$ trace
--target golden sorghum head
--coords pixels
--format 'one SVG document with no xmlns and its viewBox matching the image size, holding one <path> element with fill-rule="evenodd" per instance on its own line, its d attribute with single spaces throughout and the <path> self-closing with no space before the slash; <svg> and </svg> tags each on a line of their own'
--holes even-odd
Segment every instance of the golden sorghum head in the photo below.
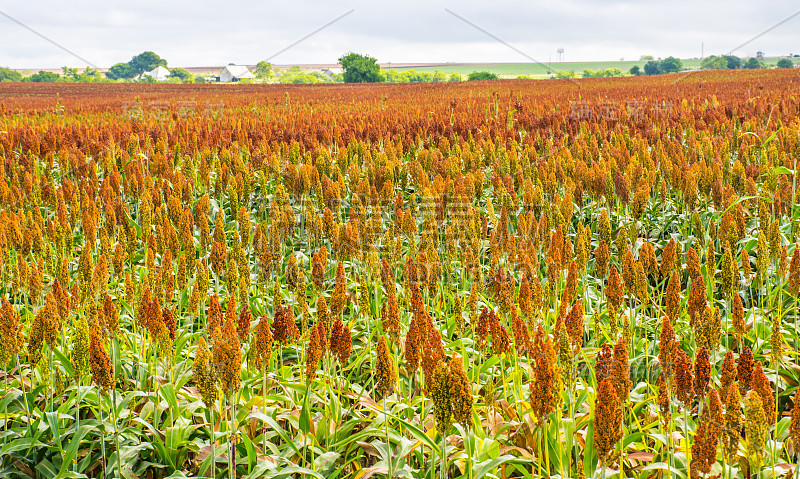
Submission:
<svg viewBox="0 0 800 479">
<path fill-rule="evenodd" d="M 774 396 L 774 392 L 760 362 L 756 362 L 751 378 L 751 382 L 752 390 L 756 392 L 761 398 L 766 418 L 769 424 L 774 424 L 776 420 Z"/>
<path fill-rule="evenodd" d="M 272 349 L 272 342 L 273 338 L 268 315 L 264 314 L 256 327 L 255 336 L 255 343 L 252 349 L 252 362 L 256 368 L 263 371 L 268 365 L 270 360 Z"/>
<path fill-rule="evenodd" d="M 91 329 L 90 334 L 90 365 L 93 381 L 104 390 L 114 387 L 114 376 L 112 363 L 103 343 L 102 339 L 97 331 Z"/>
<path fill-rule="evenodd" d="M 601 211 L 598 230 L 599 236 L 601 240 L 607 242 L 605 243 L 610 243 L 611 239 L 611 229 L 610 220 L 607 209 L 603 208 Z"/>
<path fill-rule="evenodd" d="M 620 276 L 615 267 L 612 267 L 610 275 L 607 284 L 605 293 L 610 312 L 611 311 L 615 314 L 622 302 L 623 288 Z"/>
<path fill-rule="evenodd" d="M 687 303 L 687 311 L 690 316 L 690 324 L 694 327 L 698 322 L 702 320 L 702 316 L 706 312 L 707 304 L 706 289 L 704 277 L 700 275 L 693 281 L 692 286 Z"/>
<path fill-rule="evenodd" d="M 752 272 L 752 271 L 748 252 L 743 247 L 741 254 L 740 260 L 743 277 L 748 281 Z"/>
<path fill-rule="evenodd" d="M 29 335 L 28 350 L 31 361 L 34 364 L 38 362 L 43 344 L 46 344 L 52 348 L 56 340 L 61 329 L 61 324 L 52 293 L 48 293 L 45 305 L 39 311 L 34 317 Z"/>
<path fill-rule="evenodd" d="M 742 300 L 739 294 L 737 293 L 733 295 L 732 316 L 732 324 L 736 334 L 740 341 L 746 336 L 747 330 L 744 318 L 744 309 Z"/>
<path fill-rule="evenodd" d="M 86 316 L 82 316 L 75 321 L 75 328 L 72 340 L 72 363 L 75 377 L 79 382 L 83 376 L 89 369 L 90 353 L 90 342 L 89 325 Z"/>
<path fill-rule="evenodd" d="M 761 277 L 766 277 L 767 271 L 769 264 L 769 248 L 767 236 L 763 230 L 758 232 L 758 238 L 756 250 L 757 253 L 756 268 Z"/>
<path fill-rule="evenodd" d="M 710 375 L 711 369 L 709 359 L 709 354 L 708 349 L 704 346 L 702 346 L 697 353 L 694 366 L 694 388 L 695 394 L 700 402 L 704 398 L 710 381 Z"/>
<path fill-rule="evenodd" d="M 745 346 L 740 355 L 737 362 L 737 373 L 739 384 L 740 393 L 746 393 L 751 387 L 751 382 L 754 365 L 754 359 L 752 351 L 749 347 Z"/>
<path fill-rule="evenodd" d="M 299 269 L 297 261 L 297 257 L 293 254 L 290 254 L 288 259 L 286 268 L 285 273 L 285 280 L 288 287 L 293 290 L 296 288 L 297 282 L 297 278 L 299 273 Z"/>
<path fill-rule="evenodd" d="M 238 316 L 236 324 L 236 328 L 241 342 L 245 342 L 249 339 L 250 331 L 250 325 L 252 318 L 252 314 L 249 305 L 244 304 Z"/>
<path fill-rule="evenodd" d="M 726 244 L 722 265 L 722 274 L 720 286 L 720 290 L 723 295 L 728 296 L 735 293 L 738 285 L 738 268 L 733 258 L 730 246 Z"/>
<path fill-rule="evenodd" d="M 452 424 L 452 416 L 450 390 L 449 385 L 447 364 L 443 361 L 438 363 L 434 371 L 428 387 L 430 392 L 430 396 L 434 407 L 434 417 L 437 431 L 440 435 L 444 435 L 449 431 Z"/>
<path fill-rule="evenodd" d="M 572 307 L 566 319 L 566 326 L 570 337 L 570 341 L 575 349 L 581 348 L 583 344 L 584 322 L 584 313 L 582 301 L 579 299 Z"/>
<path fill-rule="evenodd" d="M 207 328 L 213 343 L 223 324 L 223 314 L 221 306 L 219 302 L 218 296 L 215 294 L 210 297 L 207 315 Z"/>
<path fill-rule="evenodd" d="M 768 424 L 762 400 L 758 393 L 754 391 L 750 391 L 745 395 L 744 406 L 745 417 L 744 424 L 748 447 L 747 451 L 751 466 L 755 470 L 759 470 L 762 464 L 764 451 L 766 448 L 766 442 L 768 430 Z"/>
<path fill-rule="evenodd" d="M 214 345 L 213 356 L 213 361 L 217 369 L 217 374 L 223 390 L 226 394 L 231 394 L 240 388 L 241 384 L 241 371 L 242 357 L 238 335 L 235 328 L 235 322 L 230 321 L 226 321 L 221 330 L 220 336 Z"/>
<path fill-rule="evenodd" d="M 471 385 L 463 366 L 463 362 L 461 358 L 454 355 L 448 362 L 449 374 L 449 389 L 453 421 L 461 424 L 465 427 L 469 427 L 472 422 L 472 404 L 473 402 Z"/>
<path fill-rule="evenodd" d="M 669 319 L 674 321 L 678 319 L 681 300 L 680 295 L 680 280 L 676 271 L 672 272 L 667 288 L 666 299 L 665 312 Z"/>
<path fill-rule="evenodd" d="M 732 351 L 728 350 L 725 355 L 722 366 L 720 376 L 720 390 L 724 396 L 728 393 L 728 389 L 737 381 L 737 370 L 734 355 Z"/>
<path fill-rule="evenodd" d="M 534 361 L 535 367 L 532 373 L 532 381 L 530 385 L 530 401 L 534 416 L 542 425 L 546 420 L 547 416 L 553 411 L 560 401 L 560 373 L 557 363 L 555 350 L 549 335 L 545 334 L 541 324 L 538 328 L 534 344 Z"/>
<path fill-rule="evenodd" d="M 519 355 L 521 356 L 525 356 L 529 354 L 532 348 L 531 340 L 527 325 L 521 315 L 515 315 L 512 324 L 512 330 L 514 338 L 514 344 Z"/>
<path fill-rule="evenodd" d="M 316 372 L 318 368 L 319 361 L 324 355 L 326 347 L 326 340 L 327 333 L 324 324 L 318 320 L 311 331 L 309 344 L 306 353 L 306 378 L 309 383 L 316 377 Z"/>
<path fill-rule="evenodd" d="M 386 340 L 382 335 L 378 340 L 377 351 L 377 356 L 375 369 L 376 379 L 376 387 L 379 393 L 386 395 L 391 394 L 395 387 L 397 380 L 396 373 Z"/>
<path fill-rule="evenodd" d="M 690 247 L 687 251 L 687 261 L 686 266 L 691 280 L 693 281 L 701 276 L 701 266 L 699 256 L 697 252 L 694 247 Z"/>
<path fill-rule="evenodd" d="M 694 436 L 694 441 L 691 448 L 690 477 L 695 478 L 705 477 L 711 471 L 711 467 L 716 463 L 717 454 L 718 432 L 713 420 L 710 419 L 707 411 L 703 412 Z"/>
<path fill-rule="evenodd" d="M 431 379 L 437 365 L 441 362 L 446 361 L 446 355 L 442 343 L 442 338 L 440 333 L 433 325 L 428 316 L 427 321 L 422 324 L 421 331 L 425 339 L 423 343 L 422 358 L 422 367 L 426 382 Z"/>
<path fill-rule="evenodd" d="M 663 429 L 668 430 L 671 422 L 671 402 L 669 388 L 662 374 L 657 381 L 658 392 L 657 395 L 657 400 Z"/>
<path fill-rule="evenodd" d="M 274 340 L 281 343 L 286 343 L 297 338 L 299 333 L 291 306 L 287 305 L 279 304 L 275 307 L 275 312 L 272 324 L 273 332 L 272 330 Z"/>
<path fill-rule="evenodd" d="M 790 431 L 790 435 L 792 446 L 795 456 L 800 455 L 800 398 L 796 390 L 793 400 L 793 407 L 791 415 Z"/>
<path fill-rule="evenodd" d="M 404 347 L 404 356 L 406 369 L 409 375 L 414 375 L 419 367 L 420 363 L 422 344 L 421 320 L 416 317 L 413 317 L 407 332 Z"/>
<path fill-rule="evenodd" d="M 563 299 L 570 303 L 574 300 L 577 292 L 578 273 L 576 263 L 574 262 L 570 262 Z"/>
<path fill-rule="evenodd" d="M 10 358 L 19 354 L 24 346 L 25 339 L 22 330 L 23 326 L 20 320 L 20 316 L 14 309 L 7 298 L 3 297 L 0 309 L 0 366 L 5 366 Z"/>
<path fill-rule="evenodd" d="M 323 245 L 318 251 L 313 254 L 312 259 L 312 281 L 317 291 L 321 291 L 324 289 L 325 275 L 325 271 L 327 264 L 327 249 Z"/>
<path fill-rule="evenodd" d="M 622 438 L 622 423 L 623 419 L 622 410 L 616 391 L 616 387 L 613 379 L 609 378 L 600 382 L 597 391 L 594 404 L 594 416 L 593 420 L 594 430 L 594 446 L 596 447 L 600 463 L 606 465 L 613 459 L 615 446 Z"/>
<path fill-rule="evenodd" d="M 685 407 L 689 407 L 693 400 L 695 395 L 693 384 L 694 380 L 691 363 L 685 352 L 681 348 L 677 348 L 675 358 L 675 377 L 676 397 Z"/>
<path fill-rule="evenodd" d="M 347 293 L 347 289 L 343 263 L 340 261 L 337 266 L 337 270 L 333 295 L 331 296 L 330 307 L 331 316 L 336 317 L 343 313 L 345 307 L 349 302 L 349 297 Z"/>
<path fill-rule="evenodd" d="M 727 392 L 725 402 L 723 451 L 728 462 L 736 455 L 741 437 L 742 421 L 742 412 L 740 391 L 738 387 L 730 387 Z"/>
<path fill-rule="evenodd" d="M 198 391 L 207 407 L 213 407 L 217 398 L 217 388 L 218 378 L 212 363 L 213 359 L 210 351 L 204 337 L 201 337 L 198 344 L 193 365 L 193 377 Z"/>
<path fill-rule="evenodd" d="M 387 301 L 382 305 L 381 316 L 383 329 L 394 342 L 398 339 L 400 331 L 400 324 L 399 307 L 396 296 L 393 290 L 388 293 Z"/>
<path fill-rule="evenodd" d="M 625 404 L 629 397 L 632 384 L 630 377 L 629 355 L 628 346 L 625 338 L 621 336 L 618 340 L 614 347 L 614 357 L 611 369 L 611 376 L 614 382 L 618 400 L 621 404 Z"/>
<path fill-rule="evenodd" d="M 342 322 L 341 318 L 337 318 L 336 322 L 333 325 L 333 329 L 331 334 L 330 349 L 342 365 L 346 365 L 350 357 L 352 346 L 352 340 L 351 333 L 348 327 Z"/>
<path fill-rule="evenodd" d="M 598 384 L 605 379 L 611 377 L 613 358 L 613 352 L 612 348 L 608 343 L 604 343 L 598 351 L 596 355 L 595 372 L 595 378 L 596 384 Z"/>
</svg>

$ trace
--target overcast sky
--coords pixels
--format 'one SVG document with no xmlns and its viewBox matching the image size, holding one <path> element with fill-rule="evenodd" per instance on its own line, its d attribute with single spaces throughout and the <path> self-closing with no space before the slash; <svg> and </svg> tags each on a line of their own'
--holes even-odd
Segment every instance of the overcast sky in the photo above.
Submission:
<svg viewBox="0 0 800 479">
<path fill-rule="evenodd" d="M 726 53 L 800 10 L 797 0 L 758 2 L 751 0 L 704 1 L 674 1 L 550 0 L 546 1 L 468 0 L 441 3 L 429 0 L 401 0 L 388 4 L 375 0 L 354 0 L 257 2 L 234 0 L 140 0 L 125 2 L 110 0 L 54 0 L 0 1 L 0 11 L 13 17 L 99 67 L 107 67 L 148 49 L 166 58 L 171 66 L 206 66 L 239 63 L 251 64 L 269 57 L 351 9 L 352 13 L 274 58 L 274 64 L 332 63 L 347 50 L 370 54 L 383 62 L 526 62 L 530 60 L 445 11 L 446 7 L 539 61 L 556 61 L 558 47 L 564 48 L 566 61 L 637 59 L 642 55 L 700 57 L 702 41 L 706 55 Z M 86 64 L 0 14 L 0 65 L 18 68 L 82 66 Z M 759 49 L 769 56 L 800 52 L 800 14 L 733 53 L 740 56 L 753 56 Z"/>
</svg>

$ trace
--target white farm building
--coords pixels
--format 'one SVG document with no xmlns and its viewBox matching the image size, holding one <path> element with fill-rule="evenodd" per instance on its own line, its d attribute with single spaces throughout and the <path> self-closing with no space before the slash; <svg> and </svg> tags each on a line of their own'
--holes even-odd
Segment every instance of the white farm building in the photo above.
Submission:
<svg viewBox="0 0 800 479">
<path fill-rule="evenodd" d="M 157 81 L 165 81 L 169 78 L 170 70 L 162 66 L 157 66 L 156 68 L 150 71 L 142 73 L 138 78 L 142 79 L 147 76 L 151 77 Z"/>
<path fill-rule="evenodd" d="M 244 65 L 227 65 L 216 78 L 218 82 L 237 82 L 244 79 L 255 79 L 254 74 Z"/>
</svg>

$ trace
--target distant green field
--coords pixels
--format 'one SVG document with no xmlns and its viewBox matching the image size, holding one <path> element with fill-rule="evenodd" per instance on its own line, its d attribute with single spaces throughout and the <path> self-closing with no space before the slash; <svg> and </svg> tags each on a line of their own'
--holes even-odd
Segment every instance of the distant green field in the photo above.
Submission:
<svg viewBox="0 0 800 479">
<path fill-rule="evenodd" d="M 446 74 L 457 73 L 465 76 L 474 71 L 490 71 L 503 78 L 512 78 L 523 75 L 529 75 L 535 77 L 546 77 L 549 71 L 555 74 L 558 70 L 573 71 L 579 76 L 584 69 L 597 70 L 602 70 L 610 68 L 617 68 L 627 73 L 635 64 L 643 68 L 646 61 L 602 61 L 600 62 L 557 62 L 537 64 L 533 63 L 485 64 L 443 64 L 439 66 L 392 68 L 398 71 L 414 70 L 418 72 L 432 72 L 439 70 Z M 681 59 L 685 69 L 692 69 L 700 66 L 701 59 Z M 765 58 L 766 63 L 774 63 L 773 59 Z"/>
</svg>

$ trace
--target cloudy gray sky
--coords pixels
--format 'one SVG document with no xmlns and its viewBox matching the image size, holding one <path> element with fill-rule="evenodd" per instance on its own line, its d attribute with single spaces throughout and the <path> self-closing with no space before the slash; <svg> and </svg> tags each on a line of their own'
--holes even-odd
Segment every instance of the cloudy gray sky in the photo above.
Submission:
<svg viewBox="0 0 800 479">
<path fill-rule="evenodd" d="M 702 41 L 706 55 L 725 53 L 800 10 L 797 0 L 758 2 L 751 0 L 705 1 L 660 1 L 564 0 L 532 1 L 490 0 L 450 2 L 411 0 L 392 2 L 361 0 L 254 2 L 235 0 L 142 0 L 127 2 L 108 0 L 58 0 L 2 1 L 0 10 L 22 22 L 101 68 L 125 61 L 143 50 L 152 50 L 168 60 L 171 66 L 204 66 L 230 63 L 255 63 L 270 56 L 333 19 L 353 9 L 353 13 L 271 60 L 277 64 L 310 63 L 333 63 L 345 51 L 367 52 L 382 62 L 525 62 L 529 60 L 445 11 L 446 7 L 542 62 L 556 61 L 558 47 L 564 48 L 566 61 L 638 59 L 640 55 L 700 57 Z M 0 64 L 16 68 L 86 66 L 79 60 L 0 15 Z M 800 52 L 800 14 L 733 53 L 750 57 L 760 50 L 771 56 Z"/>
</svg>

